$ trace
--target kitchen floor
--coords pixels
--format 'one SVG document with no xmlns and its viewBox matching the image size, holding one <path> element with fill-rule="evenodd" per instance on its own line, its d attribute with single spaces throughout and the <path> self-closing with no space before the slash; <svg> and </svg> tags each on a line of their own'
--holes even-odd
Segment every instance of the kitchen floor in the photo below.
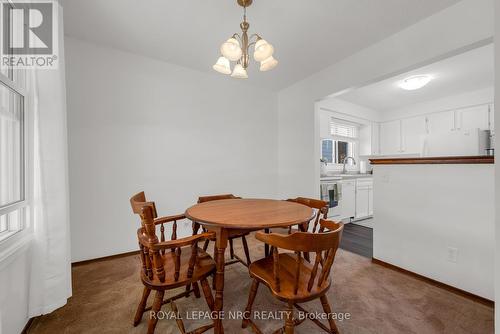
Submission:
<svg viewBox="0 0 500 334">
<path fill-rule="evenodd" d="M 334 312 L 348 313 L 350 317 L 336 323 L 343 334 L 455 333 L 480 334 L 493 333 L 493 308 L 471 300 L 404 274 L 373 263 L 368 258 L 340 249 L 337 254 L 332 270 L 333 285 L 327 294 Z M 138 254 L 124 257 L 84 264 L 72 268 L 73 294 L 67 305 L 47 315 L 36 318 L 28 332 L 32 334 L 53 333 L 145 333 L 147 326 L 147 314 L 137 328 L 132 326 L 132 319 L 143 289 L 139 276 L 141 266 Z M 225 312 L 244 310 L 251 282 L 247 268 L 238 263 L 226 268 L 224 303 Z M 284 310 L 285 305 L 275 299 L 266 287 L 260 287 L 253 309 L 264 311 Z M 178 300 L 177 305 L 181 312 L 208 310 L 203 298 L 198 299 L 191 297 Z M 241 329 L 241 320 L 227 318 L 224 322 L 226 333 L 253 333 L 248 329 Z M 262 256 L 265 247 L 252 236 L 248 236 L 248 241 L 253 261 Z M 163 319 L 159 321 L 156 333 L 179 333 L 174 320 Z M 264 333 L 270 333 L 284 324 L 280 320 L 256 320 Z M 309 320 L 296 328 L 295 333 L 319 333 L 318 328 Z M 318 300 L 303 305 L 311 311 L 321 311 L 321 305 Z M 185 320 L 189 331 L 207 320 Z M 242 254 L 240 242 L 235 242 L 237 254 Z M 164 305 L 163 310 L 170 310 L 170 306 Z M 358 228 L 353 225 L 346 230 Z"/>
<path fill-rule="evenodd" d="M 354 224 L 367 227 L 369 228 L 373 228 L 374 223 L 374 219 L 373 218 L 369 218 L 367 219 L 359 220 L 352 223 Z"/>
<path fill-rule="evenodd" d="M 373 254 L 373 229 L 365 225 L 361 225 L 357 223 L 349 223 L 344 225 L 344 229 L 340 246 L 340 248 L 344 249 L 351 252 L 371 259 Z M 364 220 L 359 222 L 365 222 Z"/>
</svg>

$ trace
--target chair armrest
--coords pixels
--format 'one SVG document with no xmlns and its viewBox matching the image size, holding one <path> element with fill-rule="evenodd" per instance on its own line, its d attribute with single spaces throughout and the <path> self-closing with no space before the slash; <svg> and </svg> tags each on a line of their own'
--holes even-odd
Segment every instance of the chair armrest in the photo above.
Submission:
<svg viewBox="0 0 500 334">
<path fill-rule="evenodd" d="M 177 248 L 187 246 L 192 244 L 201 240 L 208 240 L 211 238 L 215 237 L 215 232 L 207 232 L 203 233 L 174 240 L 161 242 L 151 245 L 151 249 L 156 250 L 160 250 Z"/>
<path fill-rule="evenodd" d="M 178 214 L 180 215 L 167 216 L 161 217 L 154 219 L 154 224 L 157 225 L 174 221 L 186 219 L 186 216 L 183 214 Z"/>
</svg>

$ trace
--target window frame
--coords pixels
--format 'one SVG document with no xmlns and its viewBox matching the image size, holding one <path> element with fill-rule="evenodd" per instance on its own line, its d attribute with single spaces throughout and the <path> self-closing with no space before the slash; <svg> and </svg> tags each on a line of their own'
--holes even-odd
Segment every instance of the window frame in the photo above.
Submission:
<svg viewBox="0 0 500 334">
<path fill-rule="evenodd" d="M 323 154 L 322 146 L 324 140 L 332 140 L 332 161 L 327 164 L 338 167 L 343 166 L 343 162 L 334 162 L 337 156 L 338 152 L 338 141 L 345 142 L 352 144 L 352 155 L 358 162 L 359 158 L 359 142 L 360 124 L 358 123 L 345 120 L 334 117 L 330 117 L 329 122 L 329 137 L 325 138 L 321 138 L 320 143 L 320 153 L 321 159 Z M 354 127 L 354 131 L 355 136 L 351 137 L 345 136 L 334 135 L 332 131 L 335 123 L 346 125 Z"/>
<path fill-rule="evenodd" d="M 19 96 L 21 129 L 20 130 L 20 155 L 22 160 L 20 168 L 21 182 L 20 188 L 21 199 L 0 206 L 0 216 L 7 216 L 7 230 L 0 232 L 0 244 L 3 248 L 5 244 L 9 245 L 8 240 L 15 241 L 13 237 L 23 231 L 27 231 L 30 225 L 29 218 L 31 215 L 32 191 L 32 181 L 31 176 L 32 162 L 30 158 L 32 155 L 32 136 L 33 130 L 32 117 L 28 113 L 27 103 L 29 103 L 28 98 L 27 91 L 25 87 L 26 79 L 26 71 L 8 67 L 5 75 L 0 71 L 0 83 L 7 89 Z M 8 221 L 9 214 L 17 211 L 20 213 L 20 224 L 16 229 L 12 229 L 12 225 Z M 14 4 L 7 0 L 0 0 L 0 6 L 6 3 L 10 4 L 11 8 L 15 8 Z"/>
<path fill-rule="evenodd" d="M 328 138 L 321 138 L 320 143 L 320 158 L 325 159 L 323 155 L 323 141 L 327 141 L 327 140 L 332 142 L 332 162 L 328 162 L 327 161 L 328 165 L 339 166 L 343 166 L 343 162 L 334 162 L 338 154 L 338 142 L 346 142 L 352 145 L 352 155 L 358 162 L 359 155 L 358 151 L 359 141 L 358 139 L 355 140 L 351 139 L 336 137 L 332 136 Z"/>
<path fill-rule="evenodd" d="M 31 202 L 29 194 L 28 177 L 28 142 L 29 140 L 28 135 L 29 131 L 28 127 L 26 107 L 26 91 L 17 83 L 6 76 L 2 73 L 0 73 L 0 84 L 4 85 L 6 89 L 8 89 L 18 95 L 20 99 L 20 118 L 21 123 L 20 136 L 20 155 L 22 160 L 20 168 L 21 182 L 21 195 L 19 200 L 0 206 L 0 216 L 6 216 L 15 211 L 19 211 L 21 215 L 21 226 L 13 230 L 9 222 L 7 220 L 7 230 L 0 233 L 0 244 L 11 237 L 13 235 L 25 229 L 27 224 L 28 208 Z"/>
</svg>

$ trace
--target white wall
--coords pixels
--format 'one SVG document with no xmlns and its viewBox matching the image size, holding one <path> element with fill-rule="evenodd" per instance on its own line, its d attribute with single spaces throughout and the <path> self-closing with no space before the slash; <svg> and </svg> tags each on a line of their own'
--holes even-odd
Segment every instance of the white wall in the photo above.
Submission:
<svg viewBox="0 0 500 334">
<path fill-rule="evenodd" d="M 494 165 L 455 165 L 374 165 L 374 206 L 373 257 L 380 260 L 494 301 L 494 194 Z M 456 263 L 448 261 L 448 248 L 459 249 Z"/>
<path fill-rule="evenodd" d="M 496 300 L 500 302 L 500 228 L 499 224 L 500 218 L 500 177 L 495 178 L 496 191 L 495 204 L 496 209 L 495 224 L 496 239 L 495 274 L 495 292 Z M 496 105 L 500 105 L 500 79 L 500 43 L 496 42 L 495 45 L 495 99 Z M 500 37 L 500 1 L 495 1 L 495 38 L 497 42 Z M 495 304 L 495 333 L 500 334 L 500 308 L 498 304 Z M 500 130 L 500 111 L 497 107 L 495 114 L 495 128 Z M 495 159 L 495 172 L 497 176 L 500 176 L 500 159 Z M 500 149 L 500 136 L 496 135 L 495 139 L 496 139 L 495 147 Z"/>
<path fill-rule="evenodd" d="M 321 100 L 316 103 L 316 109 L 323 111 L 327 110 L 331 113 L 332 117 L 335 117 L 355 122 L 362 124 L 368 124 L 371 122 L 380 120 L 382 116 L 380 112 L 376 110 L 368 108 L 352 103 L 343 100 L 338 98 L 331 97 Z"/>
<path fill-rule="evenodd" d="M 381 120 L 386 121 L 421 115 L 424 114 L 461 108 L 476 105 L 493 103 L 494 97 L 494 88 L 492 87 L 445 97 L 439 99 L 416 104 L 393 110 L 384 112 L 381 113 Z"/>
<path fill-rule="evenodd" d="M 0 254 L 0 334 L 20 333 L 29 319 L 28 312 L 30 283 L 29 278 L 31 263 L 30 253 L 31 237 L 28 233 L 15 243 L 11 243 L 12 240 L 6 240 L 1 246 L 8 246 L 3 248 Z"/>
<path fill-rule="evenodd" d="M 319 187 L 319 157 L 317 148 L 319 144 L 318 127 L 318 117 L 313 110 L 316 101 L 335 92 L 372 82 L 419 67 L 450 52 L 491 37 L 493 33 L 493 0 L 465 0 L 421 21 L 416 24 L 337 63 L 279 92 L 278 102 L 279 114 L 279 188 L 281 197 L 298 196 L 317 196 Z M 474 24 L 463 24 L 467 22 Z"/>
<path fill-rule="evenodd" d="M 66 38 L 67 72 L 69 156 L 71 211 L 72 262 L 137 250 L 136 230 L 139 225 L 138 217 L 132 215 L 129 203 L 130 196 L 143 189 L 149 198 L 156 201 L 160 216 L 181 213 L 202 195 L 231 192 L 246 197 L 275 197 L 277 192 L 277 96 L 216 73 L 203 73 L 143 57 Z M 192 227 L 186 223 L 185 229 Z"/>
</svg>

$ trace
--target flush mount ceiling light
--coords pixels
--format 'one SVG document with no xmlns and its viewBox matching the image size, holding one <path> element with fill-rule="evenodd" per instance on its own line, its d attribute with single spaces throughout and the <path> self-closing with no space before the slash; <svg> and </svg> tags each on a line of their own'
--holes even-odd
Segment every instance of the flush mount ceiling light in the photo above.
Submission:
<svg viewBox="0 0 500 334">
<path fill-rule="evenodd" d="M 417 76 L 412 76 L 405 79 L 401 82 L 399 86 L 404 89 L 407 90 L 416 90 L 421 88 L 428 84 L 432 79 L 432 77 L 428 75 L 415 75 Z"/>
<path fill-rule="evenodd" d="M 257 34 L 253 34 L 249 37 L 247 32 L 250 24 L 246 21 L 246 8 L 252 4 L 252 0 L 237 0 L 237 3 L 244 8 L 243 22 L 240 25 L 242 32 L 241 36 L 237 33 L 233 34 L 227 41 L 223 43 L 220 49 L 222 56 L 219 57 L 215 65 L 213 65 L 213 69 L 222 74 L 230 74 L 235 78 L 248 78 L 247 71 L 249 63 L 249 55 L 250 47 L 254 45 L 254 51 L 253 56 L 256 62 L 260 62 L 260 71 L 267 71 L 277 67 L 278 61 L 273 57 L 274 47 Z M 235 68 L 231 72 L 230 61 L 236 62 Z"/>
</svg>

